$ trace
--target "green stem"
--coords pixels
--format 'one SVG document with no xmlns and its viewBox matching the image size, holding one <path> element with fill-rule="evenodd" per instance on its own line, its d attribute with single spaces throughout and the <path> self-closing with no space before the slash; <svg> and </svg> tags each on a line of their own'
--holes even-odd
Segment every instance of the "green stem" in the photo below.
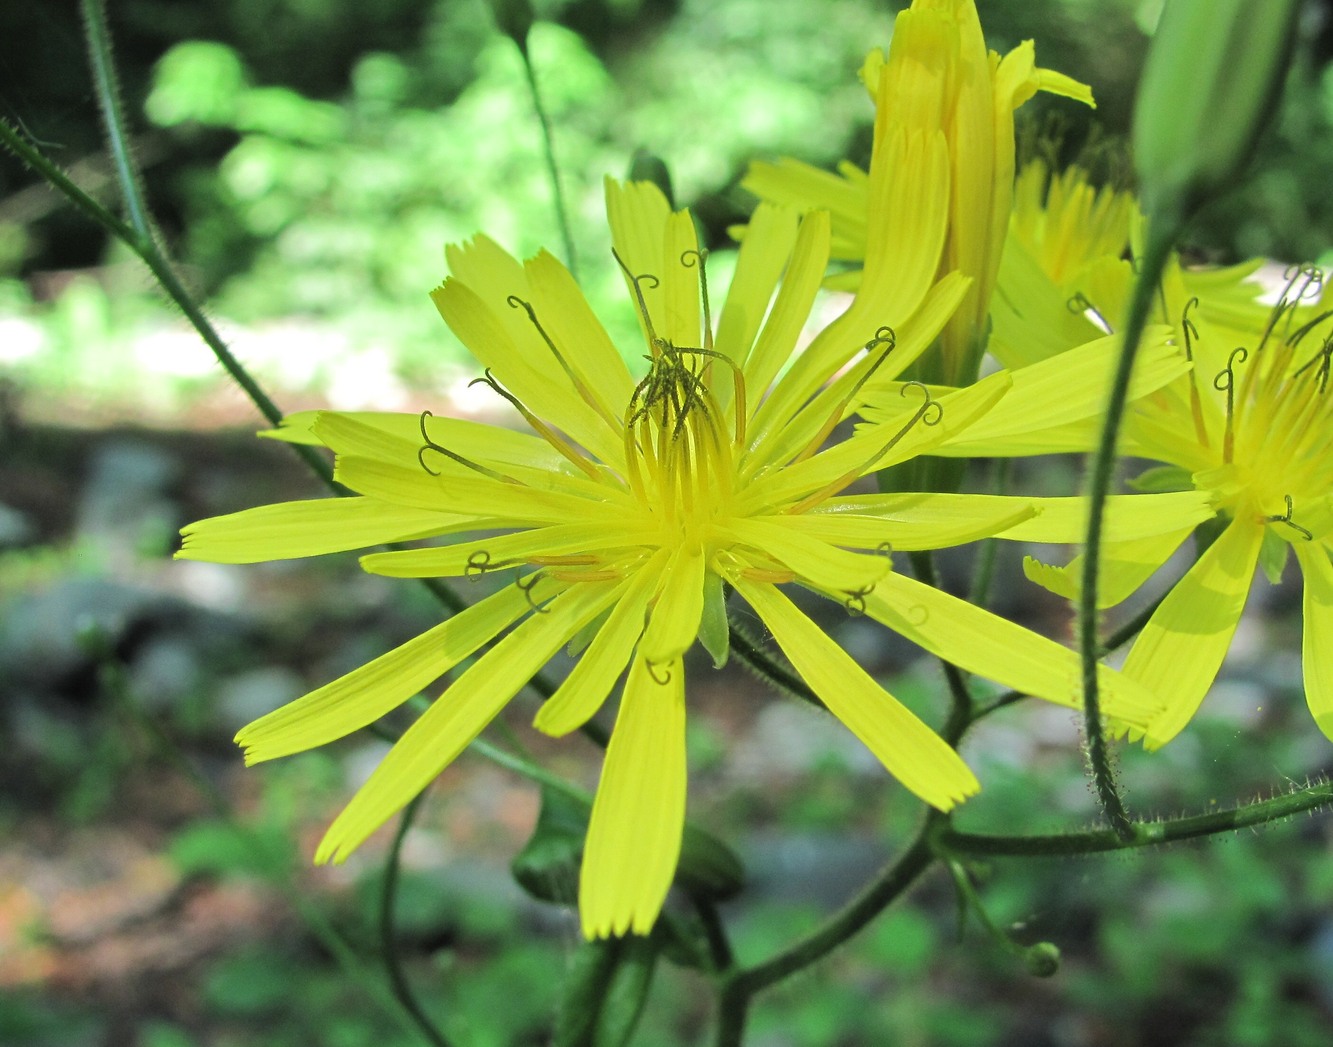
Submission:
<svg viewBox="0 0 1333 1047">
<path fill-rule="evenodd" d="M 985 609 L 988 603 L 997 561 L 1000 539 L 990 538 L 981 543 L 974 577 L 968 596 L 968 602 L 978 607 Z M 1007 458 L 994 459 L 992 470 L 992 481 L 990 485 L 990 494 L 1003 495 L 1009 485 L 1012 469 L 1013 459 Z"/>
<path fill-rule="evenodd" d="M 820 709 L 828 708 L 801 677 L 780 662 L 735 618 L 729 616 L 729 637 L 731 647 L 748 667 L 773 687 Z"/>
<path fill-rule="evenodd" d="M 1081 587 L 1077 603 L 1077 645 L 1082 666 L 1084 727 L 1090 766 L 1102 808 L 1116 833 L 1124 840 L 1131 840 L 1135 830 L 1116 787 L 1102 724 L 1097 672 L 1102 649 L 1098 636 L 1098 579 L 1104 523 L 1104 514 L 1117 456 L 1117 444 L 1135 359 L 1152 304 L 1152 298 L 1171 249 L 1175 230 L 1155 223 L 1149 227 L 1149 237 L 1123 333 L 1123 345 L 1110 390 L 1099 443 L 1090 460 L 1088 486 L 1088 525 L 1085 540 Z"/>
<path fill-rule="evenodd" d="M 908 889 L 936 859 L 929 840 L 941 815 L 931 812 L 914 840 L 898 858 L 883 869 L 852 901 L 813 932 L 758 965 L 737 971 L 723 979 L 716 1022 L 715 1047 L 736 1047 L 740 1044 L 750 999 L 758 992 L 779 982 L 818 961 L 862 929 Z"/>
<path fill-rule="evenodd" d="M 945 658 L 939 659 L 945 675 L 951 698 L 950 710 L 946 724 L 941 733 L 942 737 L 952 745 L 956 744 L 973 719 L 973 700 L 963 672 Z M 914 551 L 909 554 L 909 560 L 919 581 L 939 590 L 939 581 L 932 555 L 927 551 Z"/>
<path fill-rule="evenodd" d="M 281 424 L 283 414 L 234 356 L 177 277 L 173 269 L 151 238 L 141 235 L 77 186 L 60 169 L 5 122 L 0 121 L 0 143 L 68 199 L 73 205 L 106 231 L 121 241 L 143 261 L 165 292 L 208 346 L 228 374 L 243 390 L 266 420 L 275 427 Z M 293 449 L 332 490 L 339 490 L 332 477 L 332 469 L 312 446 L 293 444 Z"/>
<path fill-rule="evenodd" d="M 1133 836 L 1127 840 L 1110 829 L 1080 832 L 1008 836 L 960 832 L 946 828 L 936 833 L 932 840 L 940 850 L 955 854 L 982 857 L 1011 856 L 1017 857 L 1082 855 L 1135 848 L 1174 842 L 1252 827 L 1333 804 L 1333 783 L 1323 783 L 1270 799 L 1206 814 L 1152 822 L 1133 822 Z"/>
<path fill-rule="evenodd" d="M 552 193 L 556 216 L 565 251 L 567 268 L 577 281 L 577 264 L 572 234 L 561 183 L 551 124 L 542 99 L 526 38 L 518 42 L 527 84 L 540 127 L 543 141 L 543 151 Z"/>
<path fill-rule="evenodd" d="M 138 171 L 133 159 L 112 54 L 112 44 L 105 11 L 105 0 L 82 0 L 81 6 L 94 86 L 108 136 L 109 147 L 132 227 L 145 242 L 153 242 L 152 229 Z"/>
<path fill-rule="evenodd" d="M 379 923 L 382 957 L 390 986 L 396 998 L 413 1020 L 424 1039 L 434 1047 L 450 1047 L 449 1041 L 426 1013 L 417 999 L 402 968 L 397 951 L 394 913 L 404 840 L 426 793 L 424 791 L 415 796 L 403 810 L 386 860 L 380 899 Z"/>
</svg>

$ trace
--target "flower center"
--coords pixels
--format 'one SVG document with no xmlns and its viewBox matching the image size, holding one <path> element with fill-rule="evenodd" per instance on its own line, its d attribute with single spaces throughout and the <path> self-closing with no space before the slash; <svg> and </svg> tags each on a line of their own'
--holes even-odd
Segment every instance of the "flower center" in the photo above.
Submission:
<svg viewBox="0 0 1333 1047">
<path fill-rule="evenodd" d="M 719 354 L 703 349 L 679 349 L 668 345 L 660 348 L 646 376 L 634 390 L 623 425 L 629 485 L 645 510 L 658 518 L 668 533 L 703 543 L 712 522 L 728 513 L 735 485 L 733 434 L 727 431 L 722 408 L 709 386 L 708 373 Z"/>
</svg>

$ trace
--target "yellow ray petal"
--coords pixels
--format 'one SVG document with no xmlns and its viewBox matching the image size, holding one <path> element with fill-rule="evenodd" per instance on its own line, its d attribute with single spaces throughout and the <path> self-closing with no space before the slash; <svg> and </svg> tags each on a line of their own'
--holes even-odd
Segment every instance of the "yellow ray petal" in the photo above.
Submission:
<svg viewBox="0 0 1333 1047">
<path fill-rule="evenodd" d="M 863 501 L 832 499 L 808 513 L 784 517 L 785 526 L 836 544 L 873 550 L 888 545 L 888 552 L 944 548 L 996 535 L 1032 517 L 1037 511 L 1028 499 L 1014 498 L 998 502 L 987 499 L 977 503 L 972 495 L 896 494 L 875 495 Z M 861 505 L 874 511 L 862 513 L 854 510 Z"/>
<path fill-rule="evenodd" d="M 533 725 L 546 734 L 560 736 L 577 729 L 596 713 L 630 658 L 643 632 L 649 602 L 659 586 L 668 554 L 661 552 L 637 571 L 624 586 L 611 613 L 569 675 L 539 710 Z"/>
<path fill-rule="evenodd" d="M 742 576 L 731 579 L 739 592 L 758 613 L 793 666 L 826 705 L 855 734 L 903 785 L 923 800 L 941 810 L 948 810 L 980 789 L 978 781 L 956 752 L 926 725 L 874 681 L 865 671 L 772 585 L 747 582 Z"/>
<path fill-rule="evenodd" d="M 603 414 L 618 422 L 635 384 L 622 357 L 592 310 L 577 283 L 562 263 L 548 252 L 543 251 L 524 264 L 533 297 L 532 305 L 543 325 L 561 351 L 565 361 L 593 397 Z"/>
<path fill-rule="evenodd" d="M 409 466 L 394 466 L 375 458 L 339 458 L 335 470 L 335 479 L 361 494 L 406 506 L 438 510 L 461 505 L 501 521 L 500 527 L 564 522 L 587 515 L 590 504 L 587 499 L 560 492 L 537 490 L 523 484 L 511 484 L 489 478 L 446 462 L 439 463 L 440 474 L 432 476 L 414 462 Z"/>
<path fill-rule="evenodd" d="M 1144 738 L 1145 748 L 1156 749 L 1170 740 L 1188 723 L 1213 682 L 1222 663 L 1243 610 L 1255 571 L 1264 528 L 1248 520 L 1235 520 L 1172 589 L 1133 644 L 1124 666 L 1124 673 L 1157 693 L 1166 704 L 1164 711 L 1153 719 Z"/>
<path fill-rule="evenodd" d="M 670 215 L 662 231 L 662 254 L 656 266 L 649 271 L 662 280 L 664 315 L 654 317 L 658 333 L 678 348 L 702 346 L 700 314 L 701 302 L 699 276 L 698 244 L 692 217 L 685 211 L 676 211 Z"/>
<path fill-rule="evenodd" d="M 885 577 L 865 601 L 865 613 L 941 658 L 971 672 L 1032 695 L 1073 708 L 1081 708 L 1081 665 L 1074 652 L 1044 637 L 929 586 L 895 573 Z M 1102 665 L 1098 676 L 1104 713 L 1139 728 L 1146 727 L 1163 703 L 1145 687 Z"/>
<path fill-rule="evenodd" d="M 705 559 L 703 548 L 690 542 L 683 542 L 674 552 L 663 572 L 661 586 L 639 649 L 639 657 L 654 665 L 676 659 L 691 646 L 698 632 L 703 611 Z"/>
<path fill-rule="evenodd" d="M 1333 568 L 1330 564 L 1328 547 L 1322 543 L 1295 542 L 1293 546 L 1302 569 L 1304 585 L 1303 608 L 1303 673 L 1307 704 L 1318 727 L 1328 738 L 1333 739 Z"/>
<path fill-rule="evenodd" d="M 745 363 L 766 315 L 775 289 L 796 243 L 799 218 L 797 210 L 765 202 L 760 204 L 751 217 L 744 239 L 741 243 L 734 274 L 718 324 L 715 348 L 739 364 Z"/>
<path fill-rule="evenodd" d="M 1160 536 L 1178 545 L 1177 534 L 1215 516 L 1209 492 L 1192 490 L 1157 494 L 1112 495 L 1106 499 L 1103 521 L 1103 540 L 1111 544 Z M 1052 543 L 1081 543 L 1086 536 L 1088 501 L 1080 496 L 1028 499 L 1037 511 L 1036 515 L 1011 527 L 999 536 L 1010 540 Z M 1008 496 L 968 496 L 968 498 L 996 498 Z"/>
<path fill-rule="evenodd" d="M 176 558 L 235 564 L 321 555 L 392 542 L 446 534 L 488 525 L 487 517 L 406 507 L 370 498 L 327 498 L 267 505 L 194 522 L 182 530 L 183 542 Z"/>
<path fill-rule="evenodd" d="M 511 585 L 360 668 L 256 720 L 239 731 L 235 740 L 245 748 L 246 761 L 250 764 L 309 749 L 342 737 L 377 720 L 465 659 L 531 609 L 533 600 L 545 600 L 562 588 L 556 583 L 542 579 L 528 594 Z"/>
<path fill-rule="evenodd" d="M 886 557 L 851 552 L 837 547 L 803 529 L 790 527 L 792 523 L 801 519 L 800 515 L 778 517 L 738 519 L 728 525 L 727 531 L 739 544 L 751 546 L 765 557 L 770 557 L 787 567 L 800 579 L 820 588 L 846 592 L 860 592 L 872 588 L 879 579 L 891 569 L 891 561 Z"/>
<path fill-rule="evenodd" d="M 1050 447 L 1042 441 L 1043 430 L 1064 426 L 1089 418 L 1100 419 L 1105 407 L 1110 381 L 1120 350 L 1120 337 L 1110 336 L 1070 350 L 1057 357 L 1012 371 L 1013 385 L 1009 393 L 986 416 L 955 439 L 950 440 L 940 452 L 954 457 L 1049 453 Z M 1172 329 L 1155 325 L 1146 331 L 1128 394 L 1132 402 L 1188 372 L 1190 364 L 1180 349 L 1171 342 Z M 885 405 L 896 411 L 901 409 L 887 396 Z M 1095 438 L 1098 431 L 1090 426 L 1086 431 L 1089 438 Z"/>
<path fill-rule="evenodd" d="M 471 460 L 497 468 L 526 467 L 538 472 L 572 471 L 570 463 L 547 442 L 534 435 L 491 424 L 431 414 L 426 420 L 427 433 L 433 441 Z M 343 421 L 377 429 L 414 449 L 421 447 L 421 415 L 398 412 L 346 412 L 308 411 L 287 415 L 280 430 L 261 431 L 260 436 L 321 446 L 325 440 L 314 431 L 323 415 L 320 432 L 329 439 L 355 439 L 354 432 L 338 425 Z M 353 452 L 351 444 L 342 452 L 368 454 L 375 443 L 367 437 L 364 451 Z"/>
<path fill-rule="evenodd" d="M 664 231 L 671 214 L 667 200 L 656 186 L 646 182 L 621 182 L 608 177 L 604 181 L 606 209 L 614 250 L 634 278 L 650 275 L 655 279 L 639 280 L 638 289 L 655 327 L 660 326 L 665 310 L 661 268 L 664 254 L 663 243 Z M 634 285 L 627 276 L 626 286 L 634 302 Z M 647 345 L 648 333 L 643 325 L 644 319 L 640 314 L 639 321 Z"/>
<path fill-rule="evenodd" d="M 342 861 L 372 833 L 419 793 L 466 747 L 567 640 L 602 611 L 614 596 L 614 585 L 587 583 L 567 590 L 503 638 L 495 647 L 464 672 L 408 729 L 329 828 L 316 851 L 315 862 Z"/>
<path fill-rule="evenodd" d="M 778 383 L 757 414 L 751 429 L 754 438 L 751 457 L 756 465 L 789 461 L 817 434 L 835 405 L 845 398 L 858 375 L 852 367 L 821 393 L 820 389 L 832 374 L 858 353 L 868 340 L 877 336 L 877 325 L 865 323 L 867 313 L 854 307 L 819 334 Z M 969 280 L 953 272 L 935 284 L 918 310 L 906 324 L 895 331 L 895 346 L 876 371 L 872 382 L 898 375 L 930 346 L 964 296 Z M 864 388 L 847 407 L 849 414 L 868 394 Z"/>
<path fill-rule="evenodd" d="M 550 423 L 593 452 L 602 461 L 614 463 L 623 452 L 622 442 L 595 409 L 583 400 L 518 300 L 531 302 L 532 293 L 522 268 L 511 259 L 501 268 L 507 274 L 511 269 L 519 275 L 504 280 L 499 276 L 490 277 L 491 282 L 472 284 L 454 276 L 430 294 L 449 327 L 496 379 L 532 413 Z M 471 257 L 482 238 L 478 239 L 462 257 Z"/>
<path fill-rule="evenodd" d="M 829 247 L 829 220 L 824 212 L 813 212 L 801 220 L 780 289 L 765 320 L 763 312 L 752 318 L 753 323 L 763 322 L 762 330 L 742 362 L 749 398 L 748 409 L 753 417 L 761 396 L 769 387 L 781 368 L 791 360 L 800 333 L 807 320 L 827 264 Z M 755 293 L 743 298 L 747 315 L 760 308 L 760 295 Z M 737 290 L 734 283 L 728 297 L 728 307 Z"/>
<path fill-rule="evenodd" d="M 650 668 L 644 657 L 634 657 L 593 806 L 580 875 L 579 904 L 583 934 L 590 939 L 630 933 L 648 934 L 659 914 L 675 874 L 683 833 L 686 793 L 684 666 L 679 659 Z"/>
<path fill-rule="evenodd" d="M 756 478 L 738 498 L 738 515 L 778 508 L 802 495 L 814 492 L 854 471 L 859 476 L 930 451 L 942 441 L 970 425 L 1000 399 L 1009 386 L 1009 376 L 1002 371 L 969 387 L 955 391 L 935 401 L 929 412 L 909 428 L 906 422 L 860 426 L 854 436 L 805 460 Z M 908 388 L 908 399 L 920 410 L 924 405 L 924 391 Z"/>
<path fill-rule="evenodd" d="M 620 547 L 631 548 L 641 546 L 651 531 L 630 526 L 635 522 L 609 513 L 596 522 L 558 525 L 537 528 L 445 546 L 367 554 L 361 558 L 360 565 L 367 573 L 404 578 L 447 577 L 481 573 L 529 563 L 539 564 L 542 558 L 595 552 L 603 554 Z"/>
<path fill-rule="evenodd" d="M 821 170 L 799 160 L 783 158 L 775 162 L 752 161 L 740 186 L 764 200 L 799 209 L 812 208 L 829 212 L 832 224 L 832 258 L 847 260 L 864 259 L 866 238 L 866 180 Z M 743 235 L 752 236 L 753 219 Z"/>
<path fill-rule="evenodd" d="M 1101 609 L 1115 606 L 1137 591 L 1144 582 L 1163 565 L 1192 531 L 1193 525 L 1152 537 L 1120 542 L 1109 542 L 1104 545 L 1099 571 L 1097 605 Z M 1030 556 L 1024 558 L 1023 571 L 1028 579 L 1048 590 L 1075 601 L 1081 591 L 1084 556 L 1079 554 L 1063 567 L 1049 565 Z"/>
</svg>

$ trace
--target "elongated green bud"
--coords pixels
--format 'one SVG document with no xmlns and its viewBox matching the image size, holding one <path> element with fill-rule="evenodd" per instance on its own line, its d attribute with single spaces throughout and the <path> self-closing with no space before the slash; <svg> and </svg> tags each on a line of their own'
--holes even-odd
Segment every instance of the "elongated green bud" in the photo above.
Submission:
<svg viewBox="0 0 1333 1047">
<path fill-rule="evenodd" d="M 1133 138 L 1135 161 L 1147 213 L 1165 221 L 1182 221 L 1202 203 L 1234 182 L 1252 153 L 1260 131 L 1273 116 L 1288 64 L 1300 0 L 1167 0 L 1140 81 L 1134 117 Z"/>
</svg>

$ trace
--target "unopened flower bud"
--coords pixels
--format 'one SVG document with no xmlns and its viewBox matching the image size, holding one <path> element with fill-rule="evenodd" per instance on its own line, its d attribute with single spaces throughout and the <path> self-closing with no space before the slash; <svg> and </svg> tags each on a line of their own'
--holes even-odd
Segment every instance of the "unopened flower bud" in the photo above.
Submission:
<svg viewBox="0 0 1333 1047">
<path fill-rule="evenodd" d="M 1170 221 L 1181 221 L 1207 199 L 1232 184 L 1250 157 L 1261 129 L 1271 120 L 1287 67 L 1301 0 L 1167 0 L 1148 54 L 1137 97 L 1133 131 L 1135 161 L 1147 212 Z"/>
</svg>

